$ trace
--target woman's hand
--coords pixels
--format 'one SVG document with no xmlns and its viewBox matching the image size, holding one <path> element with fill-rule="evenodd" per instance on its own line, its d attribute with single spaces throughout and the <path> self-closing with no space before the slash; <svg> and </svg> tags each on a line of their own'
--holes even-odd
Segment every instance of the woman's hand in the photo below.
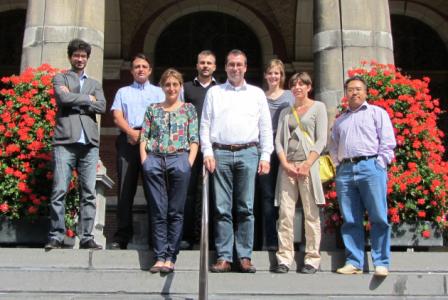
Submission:
<svg viewBox="0 0 448 300">
<path fill-rule="evenodd" d="M 308 177 L 310 173 L 310 169 L 311 165 L 307 162 L 305 161 L 297 166 L 297 170 L 298 176 Z"/>
<path fill-rule="evenodd" d="M 282 164 L 282 166 L 285 171 L 289 177 L 297 177 L 298 175 L 298 171 L 296 167 L 293 163 L 287 162 L 284 164 Z"/>
<path fill-rule="evenodd" d="M 188 161 L 190 165 L 190 167 L 192 167 L 195 159 L 196 158 L 192 158 L 190 155 L 188 158 Z"/>
</svg>

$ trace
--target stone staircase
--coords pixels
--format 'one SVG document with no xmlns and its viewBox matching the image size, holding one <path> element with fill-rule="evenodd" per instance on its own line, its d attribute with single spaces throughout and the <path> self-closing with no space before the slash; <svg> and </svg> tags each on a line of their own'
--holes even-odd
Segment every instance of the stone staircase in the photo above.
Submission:
<svg viewBox="0 0 448 300">
<path fill-rule="evenodd" d="M 147 271 L 151 263 L 151 253 L 141 250 L 114 251 L 110 250 L 98 251 L 65 249 L 46 252 L 42 249 L 12 248 L 0 248 L 0 299 L 194 299 L 198 299 L 199 265 L 199 251 L 182 251 L 179 255 L 175 273 L 169 275 L 151 274 Z M 268 271 L 275 260 L 274 253 L 264 252 L 254 252 L 253 260 L 258 270 L 256 274 L 243 274 L 235 272 L 223 274 L 208 273 L 208 285 L 209 299 L 370 299 L 380 297 L 384 299 L 448 299 L 448 252 L 442 248 L 440 252 L 393 252 L 391 274 L 385 279 L 374 278 L 370 263 L 362 275 L 338 275 L 333 271 L 344 262 L 342 252 L 322 252 L 321 272 L 313 275 L 305 275 L 295 272 L 296 266 L 287 274 L 273 274 Z M 302 262 L 303 253 L 298 253 L 295 261 Z"/>
</svg>

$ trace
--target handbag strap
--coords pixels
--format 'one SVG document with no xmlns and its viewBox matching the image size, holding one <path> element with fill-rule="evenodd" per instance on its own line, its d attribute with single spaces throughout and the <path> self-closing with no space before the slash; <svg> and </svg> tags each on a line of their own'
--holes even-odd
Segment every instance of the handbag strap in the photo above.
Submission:
<svg viewBox="0 0 448 300">
<path fill-rule="evenodd" d="M 311 145 L 314 145 L 314 143 L 308 133 L 304 128 L 296 111 L 292 105 L 291 108 L 291 109 L 298 125 L 302 132 L 308 140 Z"/>
</svg>

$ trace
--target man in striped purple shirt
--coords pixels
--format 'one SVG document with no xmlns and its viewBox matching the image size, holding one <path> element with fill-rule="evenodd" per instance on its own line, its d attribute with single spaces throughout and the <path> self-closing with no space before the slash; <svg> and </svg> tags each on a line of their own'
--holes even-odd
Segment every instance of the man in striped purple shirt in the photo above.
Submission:
<svg viewBox="0 0 448 300">
<path fill-rule="evenodd" d="M 387 276 L 390 262 L 390 227 L 387 216 L 387 165 L 393 160 L 396 143 L 392 123 L 386 111 L 380 107 L 367 103 L 367 85 L 362 77 L 354 76 L 346 81 L 345 90 L 349 105 L 348 109 L 338 117 L 333 126 L 331 136 L 330 153 L 337 168 L 336 177 L 336 187 L 340 208 L 344 222 L 341 231 L 346 250 L 346 264 L 341 268 L 337 269 L 337 273 L 344 274 L 359 274 L 363 273 L 365 239 L 363 222 L 366 209 L 367 210 L 371 227 L 370 233 L 372 258 L 376 276 Z"/>
</svg>

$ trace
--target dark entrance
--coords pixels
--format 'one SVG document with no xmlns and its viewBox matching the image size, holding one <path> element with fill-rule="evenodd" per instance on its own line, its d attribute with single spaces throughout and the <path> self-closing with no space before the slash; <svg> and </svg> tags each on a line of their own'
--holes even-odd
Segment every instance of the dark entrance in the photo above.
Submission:
<svg viewBox="0 0 448 300">
<path fill-rule="evenodd" d="M 248 58 L 248 70 L 246 75 L 247 81 L 254 84 L 261 85 L 262 81 L 262 65 L 261 50 L 259 42 L 256 36 L 248 26 L 234 17 L 222 13 L 214 12 L 197 12 L 180 18 L 168 26 L 162 33 L 157 41 L 155 53 L 155 78 L 157 82 L 163 70 L 169 67 L 174 67 L 183 73 L 186 81 L 191 80 L 196 75 L 196 71 L 195 67 L 198 53 L 206 49 L 211 50 L 217 55 L 217 70 L 214 76 L 221 82 L 225 80 L 226 76 L 224 70 L 225 55 L 229 51 L 236 48 L 245 52 Z"/>
<path fill-rule="evenodd" d="M 22 50 L 23 36 L 25 27 L 26 11 L 24 10 L 12 10 L 0 13 L 0 40 L 2 44 L 0 48 L 0 76 L 9 76 L 13 74 L 19 74 L 20 70 L 20 65 Z"/>
</svg>

